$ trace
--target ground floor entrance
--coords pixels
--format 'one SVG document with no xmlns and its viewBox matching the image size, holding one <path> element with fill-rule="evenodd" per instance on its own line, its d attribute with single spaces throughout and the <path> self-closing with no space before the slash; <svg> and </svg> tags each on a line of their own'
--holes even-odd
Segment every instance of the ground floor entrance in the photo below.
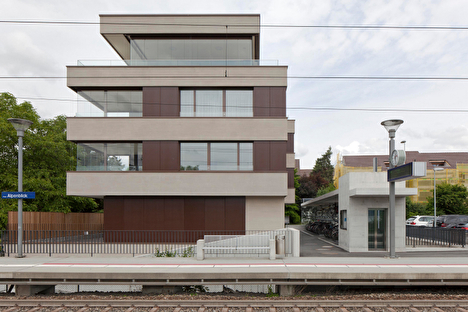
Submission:
<svg viewBox="0 0 468 312">
<path fill-rule="evenodd" d="M 387 229 L 387 209 L 374 209 L 370 208 L 372 209 L 368 209 L 368 251 L 375 250 L 386 250 L 386 243 L 387 237 L 386 233 Z"/>
</svg>

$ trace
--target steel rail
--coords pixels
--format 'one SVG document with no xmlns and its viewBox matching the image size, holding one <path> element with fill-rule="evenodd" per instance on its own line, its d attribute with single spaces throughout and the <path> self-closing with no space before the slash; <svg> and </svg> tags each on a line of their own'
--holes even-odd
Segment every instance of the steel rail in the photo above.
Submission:
<svg viewBox="0 0 468 312">
<path fill-rule="evenodd" d="M 252 307 L 311 307 L 334 308 L 340 307 L 349 308 L 364 308 L 362 307 L 375 308 L 389 307 L 396 308 L 406 308 L 410 307 L 419 308 L 454 308 L 459 307 L 463 309 L 468 309 L 468 300 L 364 300 L 360 299 L 354 300 L 325 300 L 277 299 L 243 299 L 221 300 L 216 299 L 190 300 L 137 300 L 133 299 L 127 300 L 114 299 L 80 300 L 61 299 L 57 300 L 53 299 L 0 299 L 0 307 L 4 308 L 17 307 L 72 307 L 111 307 L 116 308 L 133 307 L 137 308 L 166 307 L 174 307 L 179 306 L 184 308 L 199 307 Z"/>
</svg>

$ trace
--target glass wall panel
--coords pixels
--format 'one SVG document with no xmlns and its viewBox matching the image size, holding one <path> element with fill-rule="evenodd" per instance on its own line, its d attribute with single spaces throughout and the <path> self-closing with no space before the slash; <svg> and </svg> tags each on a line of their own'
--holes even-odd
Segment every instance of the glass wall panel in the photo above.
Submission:
<svg viewBox="0 0 468 312">
<path fill-rule="evenodd" d="M 253 143 L 239 143 L 239 170 L 248 171 L 252 171 L 253 169 Z"/>
<path fill-rule="evenodd" d="M 196 117 L 223 117 L 223 94 L 222 90 L 197 90 L 195 98 L 196 104 Z"/>
<path fill-rule="evenodd" d="M 142 171 L 142 144 L 138 143 L 107 143 L 107 171 Z"/>
<path fill-rule="evenodd" d="M 142 143 L 79 143 L 77 146 L 77 171 L 142 171 Z"/>
<path fill-rule="evenodd" d="M 234 171 L 238 170 L 249 171 L 253 171 L 253 143 L 222 142 L 204 143 L 195 143 L 185 142 L 180 144 L 181 156 L 181 170 L 200 170 L 223 171 Z"/>
<path fill-rule="evenodd" d="M 211 143 L 210 154 L 210 170 L 238 170 L 238 143 Z"/>
<path fill-rule="evenodd" d="M 183 117 L 194 117 L 194 90 L 181 90 L 180 93 L 180 116 Z"/>
<path fill-rule="evenodd" d="M 104 171 L 105 169 L 104 161 L 105 157 L 105 144 L 101 143 L 93 143 L 89 144 L 83 143 L 79 143 L 77 146 L 77 166 L 76 171 Z"/>
<path fill-rule="evenodd" d="M 226 117 L 253 117 L 253 90 L 226 90 Z"/>
<path fill-rule="evenodd" d="M 253 44 L 251 39 L 131 39 L 130 60 L 179 60 L 183 59 L 188 60 L 223 60 L 227 59 L 234 60 L 249 60 L 253 59 Z"/>
<path fill-rule="evenodd" d="M 253 117 L 253 90 L 180 90 L 180 116 L 183 117 L 238 117 Z"/>
<path fill-rule="evenodd" d="M 83 99 L 78 99 L 77 112 L 77 117 L 142 117 L 142 91 L 112 91 L 100 90 L 98 91 L 78 91 L 78 95 Z"/>
<path fill-rule="evenodd" d="M 208 143 L 180 143 L 181 166 L 181 170 L 208 170 Z"/>
</svg>

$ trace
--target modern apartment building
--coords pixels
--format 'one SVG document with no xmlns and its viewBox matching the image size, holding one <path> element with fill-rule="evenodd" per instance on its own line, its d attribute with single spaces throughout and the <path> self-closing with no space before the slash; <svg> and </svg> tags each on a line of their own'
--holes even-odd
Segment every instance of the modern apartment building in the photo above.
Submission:
<svg viewBox="0 0 468 312">
<path fill-rule="evenodd" d="M 284 203 L 294 203 L 294 122 L 286 117 L 287 66 L 260 61 L 260 15 L 101 15 L 101 34 L 122 59 L 115 61 L 79 61 L 77 66 L 67 66 L 67 85 L 79 95 L 77 115 L 67 120 L 67 135 L 69 140 L 77 143 L 78 151 L 77 171 L 67 173 L 67 195 L 102 198 L 104 202 L 104 228 L 108 230 L 261 230 L 282 228 L 284 224 Z"/>
</svg>

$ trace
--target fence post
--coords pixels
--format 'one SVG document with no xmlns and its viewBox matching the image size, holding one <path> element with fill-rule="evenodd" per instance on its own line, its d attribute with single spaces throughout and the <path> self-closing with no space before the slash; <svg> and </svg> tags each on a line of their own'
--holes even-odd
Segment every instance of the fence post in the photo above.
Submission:
<svg viewBox="0 0 468 312">
<path fill-rule="evenodd" d="M 52 249 L 51 242 L 51 230 L 49 230 L 49 240 L 48 238 L 49 244 L 49 257 L 51 257 L 51 250 L 52 252 L 51 247 Z"/>
</svg>

